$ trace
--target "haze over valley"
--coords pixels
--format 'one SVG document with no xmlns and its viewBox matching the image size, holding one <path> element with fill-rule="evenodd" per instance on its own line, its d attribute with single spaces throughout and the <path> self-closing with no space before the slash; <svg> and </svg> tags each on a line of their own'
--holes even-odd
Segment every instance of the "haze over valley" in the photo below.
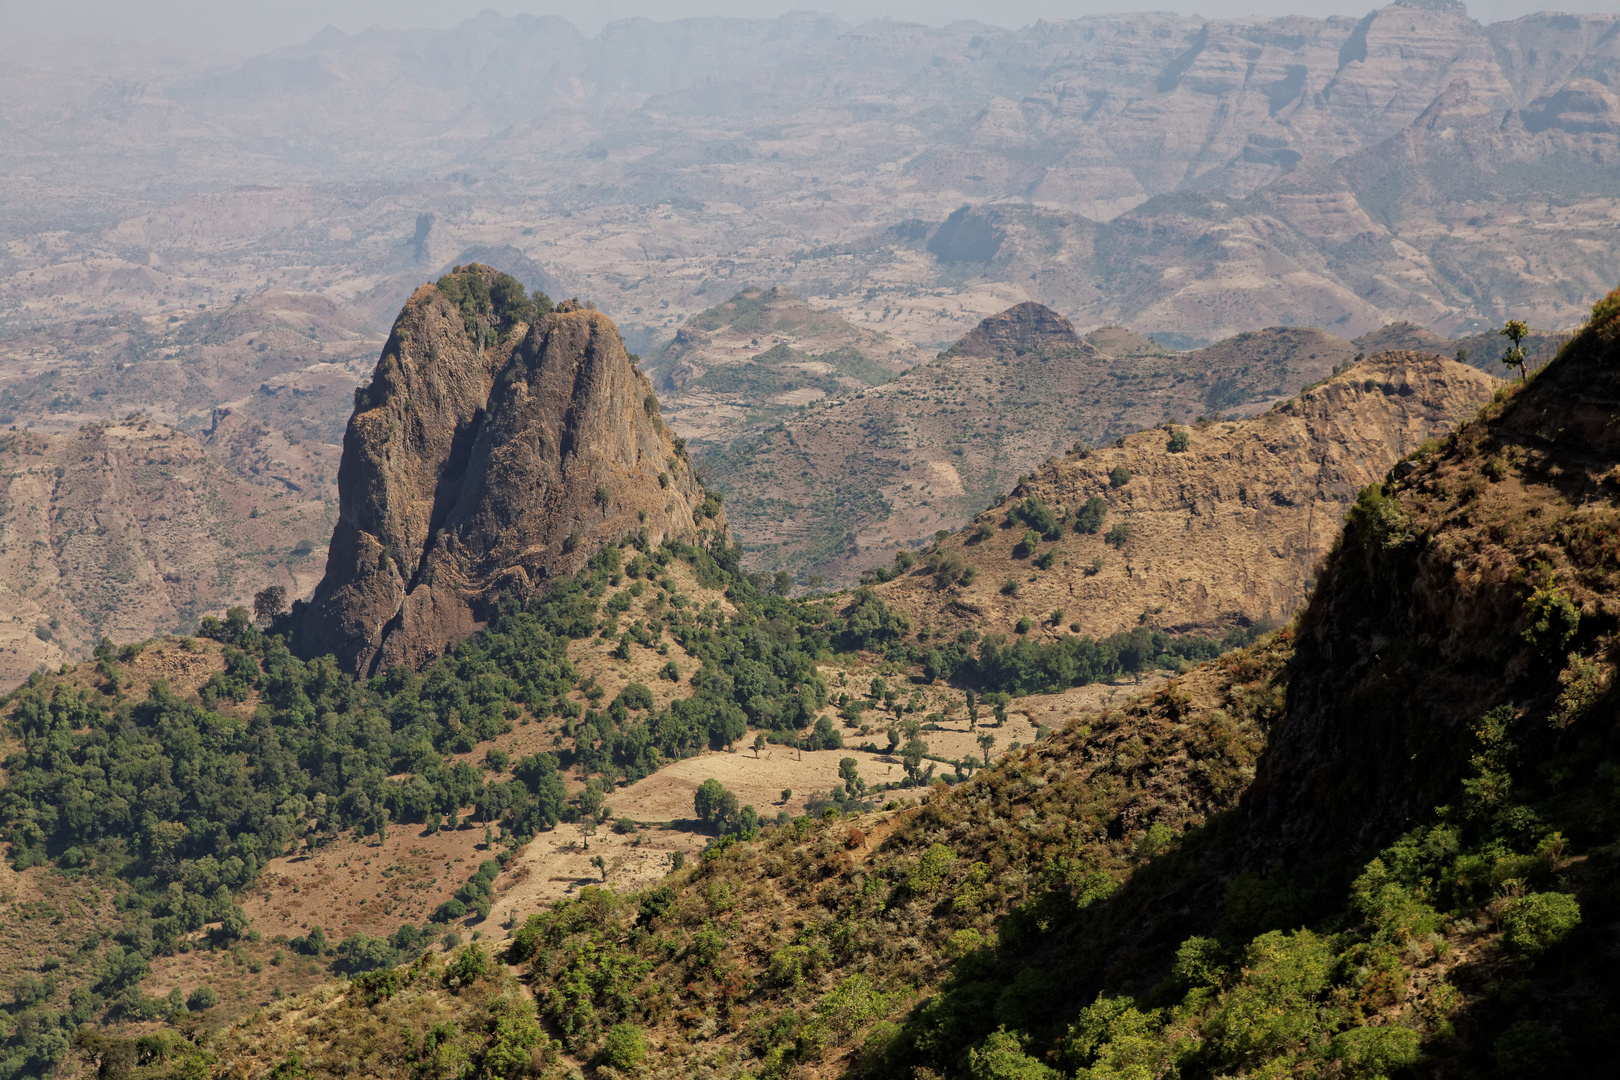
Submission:
<svg viewBox="0 0 1620 1080">
<path fill-rule="evenodd" d="M 955 0 L 923 22 L 811 12 L 666 18 L 480 13 L 448 28 L 331 26 L 289 45 L 311 4 L 208 9 L 170 0 L 133 34 L 133 9 L 69 0 L 85 35 L 40 33 L 52 15 L 0 7 L 27 35 L 0 43 L 0 929 L 0 1080 L 587 1080 L 1012 1080 L 1606 1078 L 1613 1072 L 1620 868 L 1620 14 L 1539 13 L 1486 22 L 1453 0 L 1403 0 L 1359 15 L 1216 17 L 1134 11 L 994 25 L 939 12 L 1023 13 Z M 400 22 L 459 19 L 457 1 L 397 7 Z M 372 0 L 333 0 L 341 22 Z"/>
</svg>

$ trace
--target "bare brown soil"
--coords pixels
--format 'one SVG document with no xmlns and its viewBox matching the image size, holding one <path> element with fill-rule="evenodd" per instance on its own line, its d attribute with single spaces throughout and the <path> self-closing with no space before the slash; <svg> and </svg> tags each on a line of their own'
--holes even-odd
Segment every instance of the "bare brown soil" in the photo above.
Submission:
<svg viewBox="0 0 1620 1080">
<path fill-rule="evenodd" d="M 483 851 L 484 829 L 473 826 L 427 834 L 420 825 L 391 825 L 385 841 L 346 834 L 308 854 L 280 857 L 267 862 L 253 892 L 242 903 L 256 929 L 264 936 L 298 936 L 316 924 L 322 925 L 333 944 L 356 931 L 384 937 L 403 923 L 421 926 L 432 911 L 475 873 L 481 860 L 493 856 Z"/>
</svg>

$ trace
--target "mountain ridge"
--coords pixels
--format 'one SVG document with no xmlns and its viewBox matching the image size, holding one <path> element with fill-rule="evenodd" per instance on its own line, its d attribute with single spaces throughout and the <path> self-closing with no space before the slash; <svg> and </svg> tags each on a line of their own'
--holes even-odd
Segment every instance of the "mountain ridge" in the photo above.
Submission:
<svg viewBox="0 0 1620 1080">
<path fill-rule="evenodd" d="M 1078 336 L 1068 320 L 1037 303 L 1023 303 L 984 320 L 984 329 L 891 382 L 783 421 L 760 435 L 711 452 L 702 462 L 717 488 L 728 493 L 730 521 L 737 536 L 759 566 L 849 581 L 874 561 L 873 553 L 925 542 L 941 529 L 954 529 L 1011 488 L 1019 476 L 1079 442 L 1100 442 L 1173 418 L 1181 420 L 1261 408 L 1353 361 L 1353 345 L 1312 328 L 1277 328 L 1243 335 L 1190 354 L 1128 350 L 1129 355 L 1109 358 Z"/>
<path fill-rule="evenodd" d="M 1053 640 L 1071 632 L 1100 638 L 1136 628 L 1220 638 L 1234 630 L 1287 621 L 1310 594 L 1318 566 L 1335 544 L 1345 512 L 1365 485 L 1381 479 L 1396 462 L 1435 438 L 1443 438 L 1488 402 L 1498 382 L 1453 359 L 1411 352 L 1389 352 L 1369 357 L 1259 416 L 1238 421 L 1151 429 L 1126 436 L 1109 447 L 1069 454 L 1032 472 L 1004 500 L 931 549 L 926 558 L 875 589 L 878 595 L 944 640 L 962 631 L 1009 634 L 1022 619 L 1031 640 Z M 970 584 L 960 582 L 969 567 L 975 572 Z M 1125 482 L 1110 480 L 1117 468 Z"/>
</svg>

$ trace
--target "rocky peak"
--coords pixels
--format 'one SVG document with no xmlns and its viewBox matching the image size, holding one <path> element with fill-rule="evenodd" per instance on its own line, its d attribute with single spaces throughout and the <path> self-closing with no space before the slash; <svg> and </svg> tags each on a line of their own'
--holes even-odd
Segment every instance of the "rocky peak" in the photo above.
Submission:
<svg viewBox="0 0 1620 1080">
<path fill-rule="evenodd" d="M 650 542 L 725 528 L 677 442 L 663 425 L 651 386 L 632 364 L 614 324 L 600 312 L 568 302 L 552 312 L 542 296 L 530 301 L 512 278 L 473 264 L 416 291 L 397 319 L 370 385 L 357 391 L 339 474 L 340 516 L 333 533 L 326 574 L 301 621 L 299 647 L 308 654 L 334 653 L 346 667 L 362 672 L 427 662 L 478 628 L 503 592 L 527 599 L 555 575 L 573 573 L 600 547 L 644 532 Z"/>
<path fill-rule="evenodd" d="M 1024 302 L 985 319 L 948 351 L 947 355 L 977 357 L 985 357 L 1004 354 L 1022 355 L 1032 353 L 1048 356 L 1087 357 L 1097 355 L 1097 350 L 1078 336 L 1069 320 L 1043 305 L 1035 302 Z"/>
</svg>

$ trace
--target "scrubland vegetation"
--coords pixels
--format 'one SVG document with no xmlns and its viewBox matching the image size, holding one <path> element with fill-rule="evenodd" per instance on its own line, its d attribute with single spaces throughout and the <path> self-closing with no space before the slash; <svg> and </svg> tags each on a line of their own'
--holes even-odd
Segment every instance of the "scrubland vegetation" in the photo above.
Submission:
<svg viewBox="0 0 1620 1080">
<path fill-rule="evenodd" d="M 816 665 L 846 649 L 879 653 L 920 679 L 956 677 L 975 690 L 968 711 L 1006 708 L 1003 692 L 1087 677 L 1080 645 L 1057 677 L 997 641 L 950 671 L 928 670 L 930 645 L 868 589 L 837 602 L 765 595 L 726 548 L 604 549 L 584 571 L 418 674 L 347 680 L 325 661 L 301 662 L 239 611 L 203 630 L 225 644 L 224 668 L 190 704 L 157 685 L 143 701 L 120 698 L 116 654 L 101 656 L 102 692 L 39 678 L 16 694 L 3 809 L 14 862 L 113 890 L 123 921 L 90 943 L 96 973 L 66 994 L 43 973 L 18 979 L 5 1019 L 8 1075 L 29 1075 L 77 1044 L 105 1075 L 437 1076 L 620 1075 L 772 1078 L 816 1074 L 1000 1080 L 1182 1076 L 1591 1075 L 1606 1064 L 1618 1004 L 1604 946 L 1620 916 L 1615 831 L 1620 822 L 1620 743 L 1612 722 L 1614 620 L 1604 603 L 1620 585 L 1616 510 L 1594 501 L 1613 465 L 1609 426 L 1566 387 L 1610 382 L 1620 304 L 1612 295 L 1554 365 L 1502 394 L 1446 443 L 1427 445 L 1355 503 L 1312 605 L 1297 622 L 1181 674 L 1153 695 L 1082 717 L 953 785 L 942 780 L 868 812 L 857 785 L 815 815 L 770 822 L 743 812 L 719 783 L 700 787 L 694 809 L 717 835 L 703 854 L 637 894 L 592 887 L 512 926 L 509 938 L 428 952 L 422 930 L 336 946 L 351 980 L 268 1008 L 217 1036 L 187 1017 L 214 1006 L 202 987 L 186 1001 L 144 999 L 137 986 L 151 956 L 251 935 L 233 898 L 267 856 L 340 827 L 453 826 L 466 805 L 515 841 L 566 818 L 606 814 L 607 785 L 757 726 L 796 741 L 841 735 L 823 710 L 861 717 L 861 698 L 832 692 Z M 698 662 L 690 695 L 662 708 L 638 689 L 580 710 L 567 641 L 595 634 L 655 650 L 666 635 Z M 557 753 L 522 758 L 504 784 L 445 758 L 534 716 L 563 721 Z M 1403 647 L 1368 667 L 1358 642 L 1421 632 L 1445 638 L 1444 652 Z M 136 1039 L 79 1024 L 165 1014 L 170 1025 Z M 727 598 L 698 607 L 673 588 L 674 561 Z M 456 903 L 486 904 L 498 857 L 480 867 Z M 557 769 L 579 763 L 594 781 L 569 799 Z M 620 629 L 636 584 L 656 610 Z M 892 710 L 900 696 L 877 678 L 864 698 Z M 331 946 L 312 932 L 292 947 L 319 953 Z"/>
</svg>

